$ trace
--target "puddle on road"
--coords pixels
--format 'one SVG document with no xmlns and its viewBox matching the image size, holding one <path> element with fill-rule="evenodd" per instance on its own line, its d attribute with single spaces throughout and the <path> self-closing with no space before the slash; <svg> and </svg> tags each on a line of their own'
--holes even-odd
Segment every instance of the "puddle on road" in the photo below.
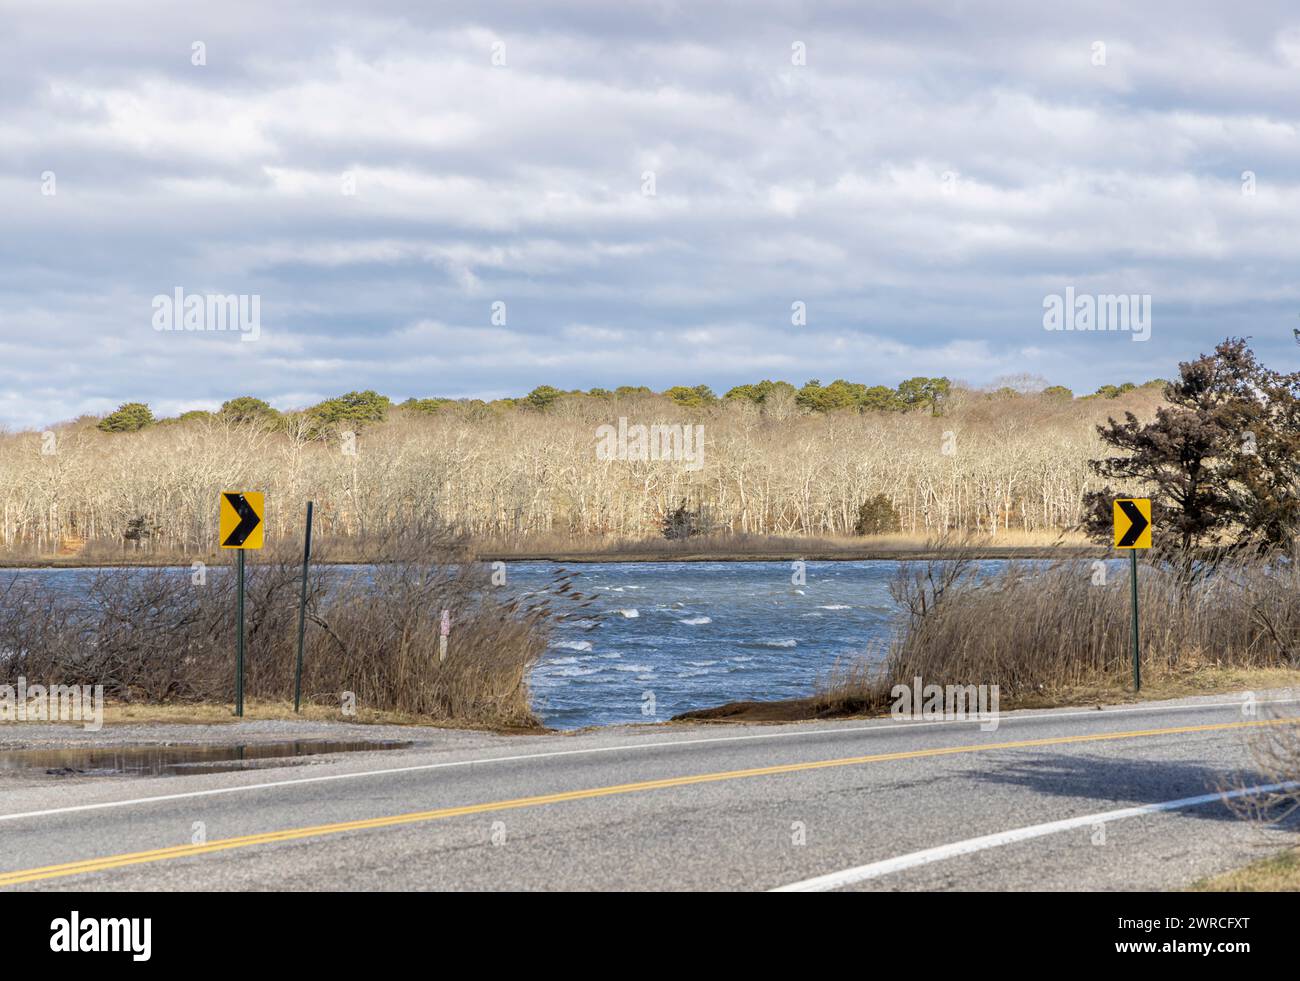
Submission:
<svg viewBox="0 0 1300 981">
<path fill-rule="evenodd" d="M 0 772 L 19 772 L 42 771 L 53 776 L 94 775 L 162 776 L 233 771 L 258 767 L 258 761 L 281 760 L 287 763 L 294 758 L 332 753 L 404 749 L 411 746 L 412 742 L 390 741 L 348 741 L 299 740 L 236 745 L 172 745 L 0 751 Z"/>
</svg>

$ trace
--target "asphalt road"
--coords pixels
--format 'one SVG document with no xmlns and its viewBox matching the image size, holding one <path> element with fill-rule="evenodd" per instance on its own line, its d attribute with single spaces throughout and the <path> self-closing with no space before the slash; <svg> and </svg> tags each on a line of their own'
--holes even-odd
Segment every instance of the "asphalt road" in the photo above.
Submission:
<svg viewBox="0 0 1300 981">
<path fill-rule="evenodd" d="M 997 731 L 982 731 L 978 722 L 913 723 L 878 720 L 783 726 L 646 726 L 524 738 L 433 730 L 397 731 L 418 743 L 409 750 L 329 756 L 307 764 L 175 778 L 7 776 L 0 782 L 0 888 L 81 890 L 770 889 L 785 887 L 891 890 L 1174 889 L 1296 843 L 1296 832 L 1244 821 L 1218 800 L 1134 813 L 1142 805 L 1167 804 L 1265 780 L 1252 766 L 1250 742 L 1300 705 L 1281 701 L 1249 715 L 1235 695 L 1115 708 L 1004 713 Z M 324 724 L 249 723 L 207 728 L 227 739 L 319 735 Z M 71 734 L 69 738 L 138 738 L 152 730 L 137 726 L 129 733 Z M 394 733 L 349 726 L 370 738 Z"/>
</svg>

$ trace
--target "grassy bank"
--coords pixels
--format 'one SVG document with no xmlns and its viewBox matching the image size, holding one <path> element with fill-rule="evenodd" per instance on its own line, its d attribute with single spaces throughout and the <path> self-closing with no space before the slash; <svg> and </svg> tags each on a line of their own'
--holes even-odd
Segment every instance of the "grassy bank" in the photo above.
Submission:
<svg viewBox="0 0 1300 981">
<path fill-rule="evenodd" d="M 1004 699 L 1022 700 L 1085 687 L 1108 691 L 1127 684 L 1131 673 L 1129 575 L 1127 568 L 1075 561 L 1058 561 L 1042 567 L 1014 563 L 996 575 L 981 575 L 963 556 L 950 561 L 905 564 L 891 588 L 903 613 L 900 627 L 882 662 L 849 664 L 829 679 L 821 694 L 828 700 L 879 700 L 893 684 L 921 676 L 927 684 L 998 684 Z M 1191 581 L 1157 558 L 1144 558 L 1138 576 L 1142 662 L 1149 680 L 1189 677 L 1206 670 L 1300 669 L 1300 565 L 1290 560 L 1254 560 L 1229 564 Z"/>
<path fill-rule="evenodd" d="M 465 560 L 447 561 L 450 544 L 428 546 L 439 537 L 413 533 L 407 539 L 374 548 L 366 558 L 372 567 L 348 571 L 316 566 L 308 586 L 308 620 L 302 681 L 303 699 L 313 709 L 342 716 L 390 713 L 427 722 L 507 728 L 537 728 L 527 686 L 528 669 L 545 649 L 558 607 L 579 607 L 561 581 L 525 603 L 502 597 L 490 582 L 488 568 Z M 4 674 L 47 685 L 103 685 L 107 699 L 125 706 L 178 706 L 189 712 L 229 705 L 232 695 L 235 583 L 226 570 L 99 569 L 90 575 L 84 589 L 69 592 L 47 582 L 18 578 L 0 596 L 0 650 L 11 651 Z M 246 698 L 253 704 L 288 704 L 293 696 L 301 574 L 297 553 L 269 549 L 261 562 L 249 565 L 246 595 Z M 441 631 L 443 611 L 447 611 L 449 629 L 443 658 Z"/>
<path fill-rule="evenodd" d="M 684 718 L 783 720 L 887 713 L 893 687 L 922 678 L 925 685 L 998 685 L 1002 708 L 1026 708 L 1132 700 L 1128 570 L 1075 559 L 1036 565 L 1013 563 L 996 575 L 980 574 L 968 553 L 952 551 L 947 559 L 903 563 L 890 589 L 902 613 L 895 633 L 887 645 L 837 665 L 809 697 L 779 704 L 739 703 L 688 714 Z M 1139 571 L 1144 699 L 1295 685 L 1300 678 L 1300 563 L 1287 559 L 1234 562 L 1191 582 L 1156 558 L 1147 558 Z"/>
<path fill-rule="evenodd" d="M 900 533 L 864 536 L 700 535 L 676 542 L 659 537 L 629 539 L 574 535 L 539 535 L 524 539 L 488 538 L 464 544 L 464 551 L 480 561 L 548 561 L 572 563 L 603 562 L 808 561 L 916 560 L 942 558 L 951 551 L 935 547 L 933 537 Z M 99 547 L 66 554 L 31 552 L 0 553 L 0 568 L 91 568 L 188 566 L 197 560 L 215 566 L 230 564 L 230 553 L 167 549 L 125 550 Z M 1076 533 L 1040 533 L 1005 530 L 996 535 L 968 536 L 964 549 L 975 559 L 1048 559 L 1066 557 L 1100 557 L 1106 550 Z M 372 542 L 317 538 L 324 551 L 321 564 L 355 564 L 366 561 L 376 551 Z"/>
<path fill-rule="evenodd" d="M 1273 690 L 1293 690 L 1300 694 L 1300 669 L 1278 668 L 1248 669 L 1204 666 L 1144 676 L 1141 695 L 1134 695 L 1130 679 L 1116 676 L 1095 683 L 1051 688 L 1000 698 L 1000 711 L 1073 707 L 1093 708 L 1216 694 L 1225 695 Z M 743 700 L 686 712 L 673 718 L 677 722 L 781 723 L 833 719 L 888 717 L 890 708 L 889 697 L 862 699 L 854 692 L 845 694 L 829 686 L 803 698 L 774 700 Z"/>
<path fill-rule="evenodd" d="M 936 546 L 931 536 L 897 533 L 867 536 L 766 536 L 750 535 L 698 536 L 675 542 L 659 538 L 610 542 L 604 539 L 560 538 L 546 541 L 484 542 L 475 547 L 479 557 L 487 561 L 628 562 L 766 561 L 841 561 L 941 559 L 951 551 Z M 1106 551 L 1079 535 L 1031 533 L 1013 531 L 991 536 L 969 536 L 962 547 L 965 554 L 976 559 L 1042 559 L 1102 556 Z"/>
<path fill-rule="evenodd" d="M 1300 892 L 1300 849 L 1290 849 L 1278 855 L 1252 863 L 1242 868 L 1198 881 L 1190 887 L 1190 891 L 1205 892 Z"/>
<path fill-rule="evenodd" d="M 151 724 L 172 725 L 215 725 L 263 721 L 298 721 L 381 726 L 429 726 L 434 720 L 439 728 L 481 730 L 502 734 L 541 735 L 552 731 L 530 721 L 514 725 L 460 718 L 441 718 L 436 720 L 414 713 L 358 706 L 351 713 L 336 705 L 307 702 L 295 713 L 292 700 L 246 699 L 244 717 L 235 717 L 231 701 L 177 702 L 132 702 L 106 698 L 103 709 L 104 726 Z M 29 736 L 40 722 L 25 721 L 21 723 L 0 721 L 0 740 L 18 735 Z M 80 727 L 81 723 L 53 722 L 49 725 L 72 725 Z"/>
</svg>

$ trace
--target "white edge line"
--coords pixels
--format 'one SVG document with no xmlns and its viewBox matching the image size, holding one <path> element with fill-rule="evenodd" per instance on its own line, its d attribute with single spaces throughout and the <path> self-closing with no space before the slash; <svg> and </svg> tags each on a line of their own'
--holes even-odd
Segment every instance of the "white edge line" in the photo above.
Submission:
<svg viewBox="0 0 1300 981">
<path fill-rule="evenodd" d="M 1159 803 L 1102 812 L 1000 832 L 906 854 L 892 858 L 816 877 L 768 890 L 772 892 L 823 892 L 939 861 L 1077 828 L 1155 813 L 1185 809 L 1255 794 L 1300 788 L 1300 780 L 1283 783 L 1256 786 L 1229 792 L 1208 794 Z"/>
<path fill-rule="evenodd" d="M 643 750 L 799 736 L 855 734 L 865 732 L 941 726 L 956 726 L 982 724 L 976 719 L 958 721 L 888 722 L 874 725 L 781 731 L 696 739 L 660 740 L 656 742 L 585 748 L 441 762 L 325 775 L 85 804 L 0 815 L 1 822 L 146 804 L 352 779 L 480 765 L 636 750 Z M 1141 706 L 1068 712 L 1050 711 L 1031 714 L 1011 714 L 999 719 L 999 725 L 1014 721 L 1128 714 L 1137 712 L 1195 710 L 1241 706 L 1241 701 L 1215 703 Z M 1258 700 L 1257 705 L 1298 703 L 1300 698 Z"/>
</svg>

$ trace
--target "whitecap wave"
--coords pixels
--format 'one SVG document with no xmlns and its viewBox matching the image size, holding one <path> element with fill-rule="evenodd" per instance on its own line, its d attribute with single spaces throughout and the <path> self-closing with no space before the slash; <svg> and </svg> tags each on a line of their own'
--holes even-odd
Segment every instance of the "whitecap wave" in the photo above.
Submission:
<svg viewBox="0 0 1300 981">
<path fill-rule="evenodd" d="M 582 641 L 558 641 L 550 644 L 551 648 L 578 651 L 589 651 L 593 648 L 590 642 Z"/>
<path fill-rule="evenodd" d="M 708 624 L 712 622 L 711 618 L 706 616 L 701 616 L 697 617 L 693 617 L 680 620 L 677 622 L 687 625 L 699 625 Z"/>
</svg>

